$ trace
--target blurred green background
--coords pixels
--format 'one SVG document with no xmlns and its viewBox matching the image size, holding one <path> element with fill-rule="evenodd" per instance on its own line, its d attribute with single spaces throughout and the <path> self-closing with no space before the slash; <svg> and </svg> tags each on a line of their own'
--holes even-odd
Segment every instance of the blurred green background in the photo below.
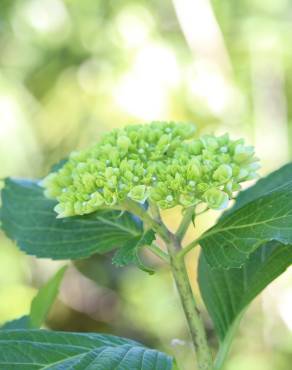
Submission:
<svg viewBox="0 0 292 370">
<path fill-rule="evenodd" d="M 220 134 L 229 131 L 233 137 L 243 137 L 255 146 L 263 165 L 262 174 L 272 170 L 291 159 L 292 126 L 292 112 L 289 103 L 292 97 L 292 5 L 290 0 L 159 0 L 0 0 L 0 178 L 7 176 L 40 178 L 46 174 L 51 166 L 74 149 L 82 148 L 98 140 L 102 132 L 133 122 L 139 123 L 154 120 L 194 121 L 201 133 L 212 132 Z M 191 352 L 184 320 L 171 277 L 166 269 L 155 259 L 151 261 L 160 271 L 152 277 L 134 268 L 118 269 L 112 266 L 108 258 L 95 256 L 87 260 L 79 261 L 67 271 L 59 299 L 48 320 L 48 327 L 61 330 L 99 331 L 132 337 L 176 354 L 182 370 L 189 370 Z M 244 319 L 225 370 L 291 370 L 292 351 L 292 270 L 290 269 L 267 289 L 248 311 Z M 0 325 L 26 313 L 37 288 L 47 280 L 60 264 L 49 260 L 38 260 L 25 256 L 1 233 L 0 238 Z M 215 213 L 202 218 L 198 227 L 199 232 L 209 227 L 219 214 Z M 196 255 L 192 254 L 188 261 L 190 274 L 196 291 Z M 176 227 L 179 213 L 171 211 L 164 215 L 170 227 Z M 214 334 L 206 312 L 204 312 L 212 343 L 216 346 Z M 196 231 L 190 229 L 187 238 L 194 238 Z"/>
</svg>

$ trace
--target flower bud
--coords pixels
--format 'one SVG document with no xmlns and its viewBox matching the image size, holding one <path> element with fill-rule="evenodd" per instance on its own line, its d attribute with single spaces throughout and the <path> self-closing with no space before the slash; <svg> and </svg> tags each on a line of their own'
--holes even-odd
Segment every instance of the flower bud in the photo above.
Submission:
<svg viewBox="0 0 292 370">
<path fill-rule="evenodd" d="M 223 135 L 218 137 L 218 141 L 219 145 L 228 150 L 228 147 L 225 145 L 228 145 L 230 140 L 229 137 L 229 136 L 227 133 Z M 222 150 L 221 151 L 222 153 Z M 224 151 L 225 153 L 225 150 Z"/>
<path fill-rule="evenodd" d="M 116 204 L 117 197 L 115 193 L 111 191 L 107 188 L 104 188 L 103 195 L 105 202 L 106 205 L 110 207 Z"/>
<path fill-rule="evenodd" d="M 55 212 L 58 214 L 57 218 L 62 218 L 69 217 L 73 215 L 74 215 L 74 211 L 70 205 L 68 204 L 62 203 L 64 204 L 57 204 L 54 208 Z"/>
<path fill-rule="evenodd" d="M 90 197 L 89 204 L 93 207 L 97 209 L 98 208 L 102 206 L 105 202 L 103 197 L 99 192 L 95 192 L 90 195 Z"/>
<path fill-rule="evenodd" d="M 143 185 L 138 185 L 134 187 L 133 187 L 129 193 L 128 192 L 128 197 L 131 199 L 140 203 L 144 203 L 147 198 L 148 194 L 147 193 L 147 187 Z"/>
<path fill-rule="evenodd" d="M 193 160 L 189 165 L 187 169 L 187 178 L 190 179 L 196 179 L 200 178 L 200 177 L 202 173 L 202 169 L 197 161 Z"/>
<path fill-rule="evenodd" d="M 221 164 L 216 170 L 213 175 L 213 178 L 221 183 L 224 183 L 228 181 L 232 176 L 232 167 L 226 164 Z"/>
<path fill-rule="evenodd" d="M 123 150 L 128 151 L 129 148 L 131 144 L 131 141 L 129 137 L 125 136 L 120 136 L 119 138 L 118 136 L 117 143 L 118 147 Z"/>
<path fill-rule="evenodd" d="M 229 198 L 227 194 L 224 192 L 218 189 L 214 188 L 208 190 L 204 193 L 203 198 L 206 202 L 209 208 L 219 210 L 223 209 L 227 207 Z"/>
<path fill-rule="evenodd" d="M 216 150 L 219 146 L 219 144 L 216 138 L 210 135 L 206 135 L 202 137 L 201 140 L 205 148 L 214 151 L 212 150 Z"/>
<path fill-rule="evenodd" d="M 77 152 L 73 152 L 61 168 L 44 179 L 42 185 L 45 189 L 45 196 L 56 199 L 59 203 L 55 209 L 59 217 L 65 217 L 90 213 L 102 208 L 122 207 L 124 201 L 129 198 L 137 202 L 143 202 L 149 198 L 161 208 L 171 208 L 179 204 L 185 208 L 205 201 L 211 209 L 220 209 L 226 206 L 229 198 L 233 198 L 233 192 L 240 190 L 240 182 L 256 177 L 256 171 L 259 167 L 258 160 L 254 155 L 253 147 L 244 146 L 244 140 L 232 141 L 228 135 L 217 137 L 213 135 L 206 135 L 199 139 L 193 139 L 194 133 L 194 126 L 190 124 L 185 124 L 154 122 L 148 125 L 133 125 L 110 132 L 91 148 Z"/>
<path fill-rule="evenodd" d="M 195 132 L 196 132 L 196 128 L 193 124 L 187 123 L 179 123 L 181 124 L 177 124 L 175 130 L 175 134 L 183 138 L 184 139 L 189 139 L 194 136 Z"/>
<path fill-rule="evenodd" d="M 245 162 L 252 158 L 254 154 L 254 148 L 251 146 L 245 146 L 241 144 L 240 144 L 235 147 L 235 152 L 234 150 L 235 155 L 234 156 L 234 160 L 235 162 L 240 164 Z"/>
<path fill-rule="evenodd" d="M 201 154 L 203 147 L 203 145 L 201 141 L 199 140 L 193 140 L 191 144 L 189 144 L 189 149 L 191 154 L 196 155 L 197 155 Z"/>
<path fill-rule="evenodd" d="M 188 194 L 181 194 L 179 198 L 179 204 L 183 206 L 185 208 L 195 205 L 198 201 L 195 197 L 194 194 L 190 194 L 190 193 Z"/>
<path fill-rule="evenodd" d="M 199 183 L 196 188 L 196 189 L 199 193 L 203 193 L 208 190 L 209 186 L 207 183 Z"/>
<path fill-rule="evenodd" d="M 249 175 L 249 171 L 245 168 L 240 168 L 239 172 L 237 176 L 238 179 L 241 180 L 245 179 Z"/>
</svg>

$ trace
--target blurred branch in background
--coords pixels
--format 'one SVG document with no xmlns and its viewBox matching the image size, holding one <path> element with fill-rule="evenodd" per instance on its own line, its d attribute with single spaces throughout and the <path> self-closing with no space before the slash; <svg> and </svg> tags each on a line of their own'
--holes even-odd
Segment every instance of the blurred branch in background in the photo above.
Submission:
<svg viewBox="0 0 292 370">
<path fill-rule="evenodd" d="M 216 64 L 220 70 L 222 74 L 228 76 L 232 69 L 231 63 L 221 30 L 216 18 L 210 0 L 173 0 L 173 2 L 179 22 L 188 44 L 193 53 L 195 58 L 199 58 L 208 62 Z"/>
<path fill-rule="evenodd" d="M 195 99 L 199 102 L 202 100 L 207 102 L 210 110 L 216 116 L 218 116 L 222 123 L 229 125 L 231 121 L 230 116 L 232 113 L 232 106 L 239 103 L 238 94 L 233 79 L 233 72 L 232 64 L 221 29 L 213 10 L 210 0 L 173 0 L 174 5 L 179 23 L 188 45 L 192 53 L 190 63 L 190 73 L 189 77 L 190 89 Z M 240 115 L 240 105 L 237 111 Z"/>
<path fill-rule="evenodd" d="M 285 74 L 283 62 L 282 49 L 280 40 L 275 36 L 266 37 L 262 35 L 259 35 L 250 40 L 251 79 L 253 96 L 254 125 L 255 143 L 259 157 L 266 162 L 270 161 L 269 168 L 274 168 L 277 163 L 284 164 L 289 160 L 289 154 L 288 145 L 289 141 L 288 130 L 288 122 L 287 101 L 285 91 Z M 270 156 L 270 150 L 273 154 L 273 157 Z"/>
</svg>

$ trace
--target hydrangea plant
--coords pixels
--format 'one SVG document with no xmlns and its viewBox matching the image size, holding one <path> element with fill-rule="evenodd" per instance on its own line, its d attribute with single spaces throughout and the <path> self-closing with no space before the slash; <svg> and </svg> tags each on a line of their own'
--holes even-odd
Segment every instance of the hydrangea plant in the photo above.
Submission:
<svg viewBox="0 0 292 370">
<path fill-rule="evenodd" d="M 233 206 L 224 212 L 215 225 L 186 246 L 183 239 L 191 223 L 195 224 L 197 216 L 211 209 L 220 211 L 225 210 L 241 189 L 241 183 L 258 178 L 259 161 L 252 146 L 246 146 L 243 140 L 231 140 L 227 134 L 222 136 L 208 135 L 198 136 L 194 125 L 169 122 L 154 122 L 147 125 L 132 125 L 109 132 L 90 148 L 70 154 L 67 160 L 56 166 L 48 176 L 41 181 L 6 179 L 2 193 L 1 221 L 3 230 L 24 252 L 40 257 L 77 260 L 98 253 L 114 252 L 113 263 L 119 266 L 134 264 L 151 274 L 154 270 L 146 265 L 140 257 L 145 247 L 170 267 L 185 314 L 196 355 L 193 369 L 206 370 L 221 370 L 243 312 L 253 298 L 290 265 L 292 260 L 292 197 L 292 165 L 288 164 L 239 194 Z M 4 364 L 5 370 L 30 368 L 79 369 L 160 370 L 179 369 L 179 364 L 169 355 L 150 349 L 129 339 L 100 335 L 50 332 L 42 330 L 32 330 L 44 321 L 49 308 L 56 296 L 58 286 L 64 273 L 63 269 L 38 295 L 33 304 L 30 316 L 9 324 L 0 333 L 0 339 L 9 352 L 0 351 L 0 364 Z M 185 256 L 199 244 L 201 249 L 198 267 L 198 281 L 203 300 L 212 319 L 219 343 L 217 354 L 208 342 L 206 331 L 185 265 Z M 175 207 L 181 209 L 181 222 L 176 232 L 172 232 L 164 222 L 160 212 Z M 19 344 L 29 352 L 29 358 L 19 348 Z M 44 343 L 51 352 L 44 356 Z M 65 348 L 61 355 L 58 351 L 57 344 Z M 65 347 L 72 342 L 74 349 Z"/>
</svg>

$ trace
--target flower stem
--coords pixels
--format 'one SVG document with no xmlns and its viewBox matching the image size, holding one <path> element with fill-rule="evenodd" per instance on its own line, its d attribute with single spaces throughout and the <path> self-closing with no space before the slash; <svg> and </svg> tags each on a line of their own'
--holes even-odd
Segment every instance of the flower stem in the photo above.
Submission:
<svg viewBox="0 0 292 370">
<path fill-rule="evenodd" d="M 166 226 L 161 221 L 157 221 L 152 218 L 138 203 L 129 199 L 123 203 L 123 209 L 128 211 L 134 214 L 140 218 L 143 222 L 146 227 L 151 228 L 167 243 L 168 243 L 170 239 L 170 233 Z"/>
<path fill-rule="evenodd" d="M 146 226 L 152 228 L 163 240 L 167 246 L 168 252 L 168 256 L 170 260 L 170 265 L 182 305 L 188 324 L 192 340 L 197 357 L 198 370 L 213 370 L 213 362 L 211 352 L 208 345 L 206 333 L 203 322 L 194 297 L 190 283 L 184 259 L 185 255 L 184 250 L 181 245 L 181 240 L 186 232 L 187 226 L 191 220 L 191 211 L 185 217 L 185 221 L 182 222 L 181 229 L 178 236 L 170 232 L 161 220 L 162 219 L 155 220 L 140 206 L 135 202 L 128 200 L 123 205 L 125 209 L 140 217 Z"/>
<path fill-rule="evenodd" d="M 168 254 L 163 251 L 154 241 L 151 245 L 147 246 L 149 250 L 150 250 L 156 255 L 159 257 L 165 262 L 169 264 L 170 263 L 170 259 Z"/>
<path fill-rule="evenodd" d="M 171 260 L 171 267 L 184 312 L 187 320 L 193 343 L 197 356 L 198 370 L 212 370 L 213 366 L 213 362 L 211 352 L 208 344 L 205 330 L 202 318 L 198 309 L 196 303 L 189 280 L 184 259 L 183 256 L 179 257 L 176 252 L 178 249 L 177 243 L 179 243 L 177 239 L 174 237 L 171 243 L 168 244 L 168 248 Z"/>
<path fill-rule="evenodd" d="M 190 208 L 186 209 L 183 217 L 178 229 L 176 233 L 177 238 L 181 241 L 185 235 L 186 232 L 192 220 L 195 210 L 195 206 L 191 207 L 188 207 Z"/>
</svg>

